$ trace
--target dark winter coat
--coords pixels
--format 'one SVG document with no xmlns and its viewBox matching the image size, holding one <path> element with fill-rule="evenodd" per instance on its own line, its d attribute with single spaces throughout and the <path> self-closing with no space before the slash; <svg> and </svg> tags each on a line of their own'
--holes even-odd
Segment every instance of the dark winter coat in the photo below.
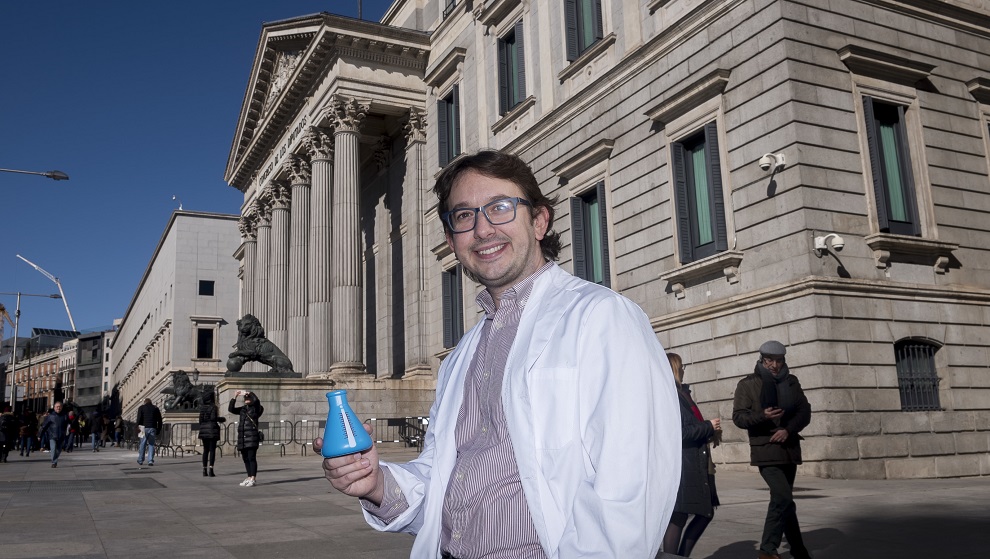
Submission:
<svg viewBox="0 0 990 559">
<path fill-rule="evenodd" d="M 0 415 L 0 442 L 7 443 L 13 443 L 17 440 L 20 425 L 17 417 L 12 412 L 5 412 Z"/>
<path fill-rule="evenodd" d="M 220 436 L 220 422 L 226 421 L 225 417 L 220 416 L 217 406 L 211 401 L 211 403 L 202 405 L 199 412 L 199 431 L 198 438 L 206 440 L 219 440 Z"/>
<path fill-rule="evenodd" d="M 259 425 L 260 418 L 264 411 L 264 408 L 254 393 L 249 393 L 249 397 L 252 401 L 252 404 L 239 407 L 235 405 L 236 399 L 231 399 L 228 408 L 229 413 L 239 416 L 237 428 L 238 434 L 236 448 L 240 450 L 246 449 L 257 448 L 260 446 Z"/>
<path fill-rule="evenodd" d="M 143 427 L 156 429 L 156 432 L 161 432 L 162 424 L 162 416 L 158 407 L 151 403 L 147 403 L 140 406 L 137 412 L 136 424 Z"/>
<path fill-rule="evenodd" d="M 39 428 L 39 434 L 47 433 L 49 440 L 54 440 L 60 444 L 65 438 L 69 424 L 68 418 L 64 415 L 53 412 L 47 415 Z"/>
<path fill-rule="evenodd" d="M 796 377 L 788 373 L 781 383 L 785 385 L 784 389 L 790 391 L 794 404 L 784 408 L 784 413 L 778 423 L 765 418 L 760 398 L 763 382 L 758 371 L 739 380 L 734 396 L 733 421 L 736 426 L 748 431 L 751 453 L 751 464 L 755 466 L 790 464 L 801 464 L 800 432 L 811 422 L 811 407 Z M 786 429 L 789 433 L 785 443 L 771 443 L 770 438 L 778 428 Z"/>
<path fill-rule="evenodd" d="M 701 515 L 711 517 L 714 511 L 712 501 L 712 488 L 709 483 L 709 471 L 710 453 L 708 442 L 715 434 L 715 430 L 711 422 L 699 420 L 692 411 L 692 403 L 687 386 L 682 386 L 679 392 L 682 444 L 682 459 L 681 480 L 674 508 L 675 512 Z"/>
</svg>

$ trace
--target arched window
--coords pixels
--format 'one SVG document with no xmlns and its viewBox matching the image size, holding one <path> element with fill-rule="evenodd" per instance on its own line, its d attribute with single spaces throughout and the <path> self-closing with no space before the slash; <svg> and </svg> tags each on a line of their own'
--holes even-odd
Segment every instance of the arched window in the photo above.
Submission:
<svg viewBox="0 0 990 559">
<path fill-rule="evenodd" d="M 913 411 L 940 410 L 938 388 L 939 380 L 936 370 L 934 356 L 940 346 L 927 341 L 915 339 L 905 339 L 895 343 L 895 356 L 902 411 Z"/>
</svg>

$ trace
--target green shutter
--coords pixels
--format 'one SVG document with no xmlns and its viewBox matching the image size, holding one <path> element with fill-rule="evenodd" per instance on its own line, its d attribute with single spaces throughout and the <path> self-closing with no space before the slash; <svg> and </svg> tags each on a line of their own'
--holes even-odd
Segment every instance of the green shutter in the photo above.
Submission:
<svg viewBox="0 0 990 559">
<path fill-rule="evenodd" d="M 671 144 L 670 151 L 670 162 L 675 202 L 673 211 L 677 226 L 678 242 L 680 253 L 680 263 L 685 264 L 693 262 L 693 247 L 691 229 L 690 207 L 688 201 L 688 196 L 685 169 L 686 162 L 685 151 L 683 144 L 676 142 Z"/>
<path fill-rule="evenodd" d="M 596 191 L 600 220 L 599 224 L 600 229 L 601 255 L 602 280 L 601 284 L 607 287 L 611 287 L 610 276 L 609 247 L 609 241 L 606 206 L 606 189 L 605 182 L 601 180 L 596 187 Z"/>
<path fill-rule="evenodd" d="M 579 197 L 572 197 L 570 199 L 573 264 L 574 275 L 583 279 L 588 279 L 586 254 L 586 250 L 584 205 L 583 200 Z"/>
<path fill-rule="evenodd" d="M 524 46 L 523 23 L 521 20 L 515 24 L 515 48 L 516 58 L 515 62 L 516 68 L 516 87 L 514 104 L 521 102 L 526 97 L 525 80 L 525 57 Z"/>
<path fill-rule="evenodd" d="M 725 217 L 725 207 L 723 197 L 723 185 L 721 175 L 718 137 L 717 132 L 717 126 L 714 121 L 705 125 L 705 149 L 707 173 L 713 212 L 712 216 L 714 223 L 716 250 L 720 252 L 728 250 L 727 237 L 727 229 Z"/>
<path fill-rule="evenodd" d="M 884 183 L 881 162 L 878 133 L 872 98 L 864 95 L 863 102 L 871 172 L 873 181 L 879 230 L 884 231 L 889 231 L 889 225 L 887 207 L 886 187 Z"/>
</svg>

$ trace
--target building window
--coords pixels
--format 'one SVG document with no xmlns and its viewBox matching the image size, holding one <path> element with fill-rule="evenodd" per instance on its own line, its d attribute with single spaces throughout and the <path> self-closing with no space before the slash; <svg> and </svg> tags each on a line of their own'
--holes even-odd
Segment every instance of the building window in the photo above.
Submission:
<svg viewBox="0 0 990 559">
<path fill-rule="evenodd" d="M 921 234 L 905 121 L 905 107 L 878 101 L 864 95 L 863 100 L 872 176 L 880 231 L 896 234 L 917 236 Z"/>
<path fill-rule="evenodd" d="M 197 328 L 196 357 L 198 359 L 214 359 L 214 334 L 215 330 L 212 328 Z"/>
<path fill-rule="evenodd" d="M 565 10 L 567 57 L 569 61 L 573 61 L 597 41 L 603 38 L 602 8 L 601 0 L 564 0 Z"/>
<path fill-rule="evenodd" d="M 895 359 L 902 411 L 914 411 L 941 410 L 938 391 L 939 380 L 936 370 L 934 356 L 938 349 L 936 345 L 920 340 L 903 340 L 895 343 Z"/>
<path fill-rule="evenodd" d="M 572 219 L 572 247 L 575 276 L 610 288 L 610 274 L 606 212 L 605 184 L 602 180 L 588 193 L 570 199 Z"/>
<path fill-rule="evenodd" d="M 716 122 L 710 122 L 698 133 L 671 144 L 671 154 L 676 206 L 677 228 L 681 263 L 686 264 L 727 250 L 727 236 Z"/>
<path fill-rule="evenodd" d="M 508 112 L 525 98 L 525 69 L 523 44 L 523 23 L 519 20 L 511 31 L 498 40 L 497 48 L 498 54 L 499 90 L 500 115 Z"/>
<path fill-rule="evenodd" d="M 201 296 L 214 296 L 214 292 L 215 282 L 212 280 L 200 280 L 199 283 L 198 294 Z"/>
<path fill-rule="evenodd" d="M 443 334 L 443 344 L 445 348 L 453 348 L 464 334 L 462 281 L 463 275 L 461 266 L 459 264 L 454 267 L 442 273 Z"/>
<path fill-rule="evenodd" d="M 457 3 L 456 0 L 444 0 L 445 3 L 442 15 L 442 19 L 446 19 L 452 12 Z"/>
<path fill-rule="evenodd" d="M 439 163 L 441 167 L 445 167 L 448 163 L 461 153 L 460 140 L 459 96 L 458 85 L 454 85 L 450 93 L 438 101 L 438 119 Z"/>
</svg>

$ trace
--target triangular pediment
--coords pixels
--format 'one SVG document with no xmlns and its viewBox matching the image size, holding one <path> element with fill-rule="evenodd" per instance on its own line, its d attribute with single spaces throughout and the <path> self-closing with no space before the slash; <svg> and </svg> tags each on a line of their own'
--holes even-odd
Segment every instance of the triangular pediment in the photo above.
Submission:
<svg viewBox="0 0 990 559">
<path fill-rule="evenodd" d="M 345 57 L 373 66 L 399 67 L 421 75 L 425 69 L 429 51 L 429 37 L 426 33 L 324 13 L 264 24 L 256 52 L 227 163 L 225 181 L 242 191 L 246 191 L 253 174 L 316 89 L 335 59 Z"/>
</svg>

